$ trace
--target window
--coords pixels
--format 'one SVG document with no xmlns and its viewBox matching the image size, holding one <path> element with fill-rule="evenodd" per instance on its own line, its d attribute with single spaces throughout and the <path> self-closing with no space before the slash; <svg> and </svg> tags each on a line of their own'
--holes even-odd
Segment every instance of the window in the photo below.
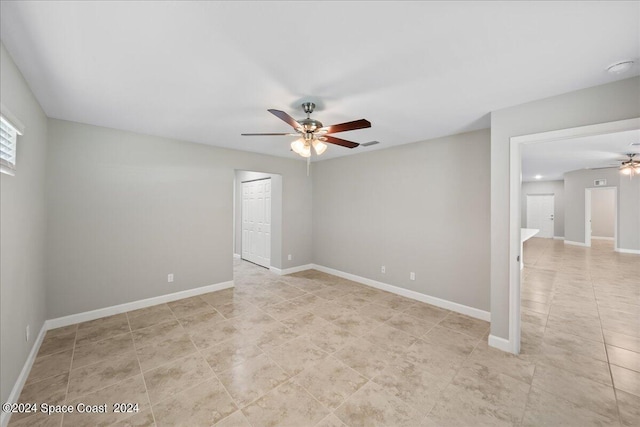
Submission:
<svg viewBox="0 0 640 427">
<path fill-rule="evenodd" d="M 16 148 L 17 136 L 22 134 L 13 124 L 2 115 L 0 115 L 0 172 L 11 175 L 15 175 L 16 161 Z"/>
</svg>

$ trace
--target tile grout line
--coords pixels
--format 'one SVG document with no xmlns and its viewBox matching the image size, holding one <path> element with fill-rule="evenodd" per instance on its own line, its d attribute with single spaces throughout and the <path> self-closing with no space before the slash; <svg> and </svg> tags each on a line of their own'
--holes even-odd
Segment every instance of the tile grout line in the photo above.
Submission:
<svg viewBox="0 0 640 427">
<path fill-rule="evenodd" d="M 536 371 L 538 367 L 538 360 L 532 364 L 534 369 L 531 378 L 531 384 L 529 384 L 529 388 L 526 399 L 525 404 L 520 421 L 520 425 L 522 425 L 527 412 L 533 387 L 533 381 L 535 377 Z M 556 274 L 554 274 L 553 281 L 551 288 L 551 301 L 549 304 L 549 310 L 545 317 L 545 322 L 543 335 L 542 339 L 544 340 L 544 335 L 546 331 L 548 321 L 551 311 L 551 307 L 553 304 L 553 299 L 555 295 L 555 289 Z M 540 254 L 540 255 L 534 264 L 529 268 L 535 268 L 535 267 L 546 250 Z M 525 276 L 524 272 L 520 282 L 523 282 Z M 525 264 L 524 270 L 527 270 L 527 265 Z"/>
<path fill-rule="evenodd" d="M 596 304 L 596 309 L 598 312 L 598 319 L 600 323 L 600 330 L 603 342 L 605 353 L 607 360 L 607 366 L 609 373 L 611 381 L 611 385 L 613 392 L 616 405 L 616 411 L 620 425 L 624 425 L 622 421 L 622 417 L 620 413 L 618 398 L 614 380 L 611 367 L 611 363 L 605 337 L 604 334 L 602 324 L 602 319 L 600 313 L 600 309 L 594 286 L 593 285 L 593 278 L 589 270 L 590 284 L 591 288 Z"/>
<path fill-rule="evenodd" d="M 442 388 L 438 394 L 438 399 L 437 397 L 436 402 L 428 412 L 422 419 L 423 420 L 429 417 L 433 411 L 442 395 L 447 388 L 451 385 L 462 369 L 467 361 L 483 340 L 483 338 L 480 338 L 474 347 L 464 359 L 456 371 L 456 372 L 443 388 Z"/>
<path fill-rule="evenodd" d="M 587 262 L 588 277 L 583 281 L 587 282 L 593 294 L 596 305 L 596 309 L 598 313 L 598 320 L 600 324 L 600 330 L 602 341 L 599 341 L 573 334 L 574 333 L 564 332 L 567 334 L 587 341 L 594 342 L 604 345 L 607 367 L 609 372 L 609 376 L 611 380 L 611 384 L 605 384 L 597 380 L 593 380 L 589 378 L 586 379 L 600 384 L 613 389 L 616 406 L 616 412 L 618 415 L 618 422 L 622 424 L 622 418 L 620 414 L 616 389 L 614 383 L 609 360 L 608 352 L 603 330 L 598 299 L 595 292 L 595 288 L 593 284 L 593 278 L 591 264 Z M 568 371 L 563 368 L 558 368 L 566 371 L 571 374 L 580 376 L 584 378 L 581 374 L 574 374 L 573 371 Z M 567 266 L 567 258 L 563 258 L 562 266 Z M 570 400 L 567 401 L 579 407 L 582 406 Z M 609 419 L 610 415 L 605 415 L 599 412 L 595 412 Z M 548 393 L 555 394 L 552 392 L 544 390 Z M 575 273 L 569 272 L 570 275 Z M 571 267 L 570 262 L 568 266 Z M 555 292 L 555 286 L 554 288 L 554 294 Z M 599 359 L 594 359 L 599 361 Z"/>
<path fill-rule="evenodd" d="M 68 404 L 67 400 L 68 396 L 69 388 L 70 384 L 71 374 L 75 352 L 76 344 L 77 340 L 77 336 L 79 325 L 80 324 L 77 324 L 75 329 L 74 344 L 72 348 L 72 356 L 69 365 L 69 370 L 67 383 L 67 387 L 65 393 L 65 398 L 64 400 L 65 404 Z M 62 418 L 61 416 L 60 426 L 62 427 L 64 424 L 64 418 L 66 414 L 63 413 Z"/>
<path fill-rule="evenodd" d="M 135 355 L 139 365 L 140 373 L 145 389 L 147 397 L 149 404 L 149 409 L 151 413 L 154 423 L 156 426 L 158 425 L 155 416 L 151 402 L 150 397 L 149 389 L 148 389 L 144 375 L 144 372 L 141 365 L 140 359 L 138 355 L 135 340 L 133 337 L 133 330 L 132 330 L 129 317 L 128 312 L 125 312 L 131 335 Z"/>
<path fill-rule="evenodd" d="M 288 379 L 260 397 L 256 399 L 246 406 L 254 403 L 261 398 L 265 396 L 269 393 L 279 388 L 287 383 L 294 383 L 304 390 L 307 394 L 311 396 L 322 408 L 327 409 L 329 413 L 315 424 L 316 425 L 320 423 L 325 418 L 334 413 L 332 410 L 324 405 L 308 390 L 303 386 L 293 379 L 301 373 L 305 371 L 303 370 L 296 374 L 289 377 Z M 288 374 L 277 361 L 273 360 L 266 352 L 264 354 L 277 366 L 284 372 Z M 331 357 L 331 353 L 326 353 L 329 355 L 326 357 Z M 324 359 L 318 362 L 321 363 Z"/>
<path fill-rule="evenodd" d="M 188 336 L 190 341 L 196 350 L 196 352 L 205 362 L 209 368 L 214 377 L 218 382 L 229 398 L 233 402 L 237 409 L 237 411 L 235 411 L 215 422 L 217 424 L 232 415 L 236 412 L 239 411 L 245 420 L 251 425 L 242 412 L 242 408 L 227 389 L 223 382 L 220 379 L 217 374 L 204 355 L 201 350 L 193 341 L 192 337 L 180 322 L 178 319 L 179 326 L 183 329 L 185 334 Z M 206 378 L 205 380 L 197 384 L 171 396 L 169 396 L 163 400 L 168 400 L 169 398 L 182 393 L 206 382 Z M 220 315 L 228 321 L 225 316 L 220 313 L 212 306 Z M 220 344 L 227 341 L 227 340 L 217 343 Z M 215 347 L 214 346 L 206 347 L 208 348 Z M 232 366 L 230 369 L 234 368 Z"/>
</svg>

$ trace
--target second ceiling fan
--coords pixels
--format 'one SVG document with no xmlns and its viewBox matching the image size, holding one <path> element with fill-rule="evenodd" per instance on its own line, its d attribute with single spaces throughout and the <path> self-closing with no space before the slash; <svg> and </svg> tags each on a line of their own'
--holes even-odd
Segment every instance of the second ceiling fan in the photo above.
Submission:
<svg viewBox="0 0 640 427">
<path fill-rule="evenodd" d="M 311 102 L 306 102 L 302 104 L 303 111 L 307 114 L 307 118 L 298 121 L 283 111 L 274 109 L 269 109 L 268 111 L 294 128 L 295 133 L 243 133 L 242 136 L 296 136 L 300 138 L 291 144 L 291 149 L 302 157 L 310 158 L 312 148 L 318 156 L 325 151 L 328 146 L 324 143 L 329 143 L 353 149 L 361 144 L 332 136 L 331 134 L 348 131 L 367 128 L 371 127 L 371 123 L 365 119 L 362 119 L 324 127 L 320 121 L 310 118 L 311 113 L 315 110 L 315 104 Z"/>
</svg>

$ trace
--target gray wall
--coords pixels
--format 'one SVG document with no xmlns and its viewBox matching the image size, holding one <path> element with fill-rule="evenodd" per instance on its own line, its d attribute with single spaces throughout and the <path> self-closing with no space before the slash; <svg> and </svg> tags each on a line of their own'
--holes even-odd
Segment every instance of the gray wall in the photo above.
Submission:
<svg viewBox="0 0 640 427">
<path fill-rule="evenodd" d="M 611 169 L 589 170 L 578 170 L 565 173 L 565 187 L 567 204 L 566 209 L 566 233 L 565 240 L 573 242 L 585 243 L 585 189 L 594 187 L 594 180 L 599 179 L 606 179 L 607 183 L 607 187 L 612 187 L 618 189 L 620 178 L 618 168 L 609 168 Z"/>
<path fill-rule="evenodd" d="M 618 247 L 622 249 L 640 250 L 640 179 L 630 180 L 627 176 L 622 176 L 617 168 L 596 170 L 581 170 L 565 173 L 565 188 L 567 204 L 566 211 L 566 240 L 582 243 L 585 243 L 585 189 L 594 187 L 594 180 L 603 178 L 607 180 L 607 187 L 612 187 L 616 189 L 618 198 L 618 210 L 617 214 L 618 224 Z M 592 222 L 592 234 L 597 236 L 593 227 Z M 592 193 L 592 207 L 594 205 Z"/>
<path fill-rule="evenodd" d="M 357 155 L 317 162 L 312 173 L 314 186 L 313 251 L 314 262 L 318 264 L 483 310 L 489 310 L 489 130 L 481 130 Z M 416 272 L 416 281 L 410 281 L 408 274 Z M 386 265 L 386 274 L 381 273 L 381 265 Z"/>
<path fill-rule="evenodd" d="M 591 210 L 592 212 L 591 217 L 592 237 L 601 237 L 614 238 L 615 234 L 614 228 L 615 230 L 616 194 L 615 189 L 600 189 L 592 191 Z"/>
<path fill-rule="evenodd" d="M 49 319 L 62 316 L 232 280 L 233 228 L 233 190 L 236 169 L 255 170 L 279 174 L 283 177 L 282 221 L 288 225 L 282 234 L 282 250 L 295 256 L 292 261 L 283 260 L 282 268 L 311 263 L 311 232 L 308 221 L 312 209 L 311 180 L 307 175 L 304 161 L 230 150 L 105 128 L 51 119 L 49 123 L 49 178 L 47 192 L 48 222 L 47 258 L 47 307 Z M 175 274 L 174 283 L 167 283 L 167 273 Z"/>
<path fill-rule="evenodd" d="M 491 334 L 508 340 L 509 322 L 509 268 L 519 268 L 518 260 L 509 258 L 510 238 L 517 244 L 517 236 L 510 237 L 510 137 L 640 117 L 640 77 L 634 77 L 612 83 L 585 89 L 492 112 L 491 117 L 491 311 L 492 317 Z M 565 220 L 565 235 L 567 225 Z"/>
<path fill-rule="evenodd" d="M 527 221 L 527 195 L 546 194 L 554 194 L 554 237 L 564 237 L 564 215 L 565 210 L 564 195 L 564 181 L 558 181 L 526 182 L 522 183 L 521 200 L 521 226 L 526 229 Z"/>
<path fill-rule="evenodd" d="M 0 101 L 26 128 L 23 136 L 18 137 L 17 148 L 17 169 L 15 177 L 0 173 L 0 280 L 0 400 L 5 403 L 46 318 L 45 300 L 44 251 L 45 229 L 45 174 L 47 119 L 23 77 L 3 45 L 0 45 Z M 30 326 L 31 336 L 28 343 L 25 339 L 25 327 Z"/>
<path fill-rule="evenodd" d="M 618 227 L 619 231 L 618 248 L 636 251 L 640 251 L 640 176 L 637 176 L 631 180 L 625 176 L 620 176 L 618 192 Z"/>
<path fill-rule="evenodd" d="M 234 186 L 235 190 L 234 199 L 234 253 L 240 255 L 242 250 L 242 182 L 252 181 L 267 178 L 271 179 L 272 192 L 271 197 L 272 210 L 271 215 L 271 256 L 270 261 L 272 267 L 282 268 L 282 241 L 281 237 L 282 233 L 282 176 L 277 174 L 270 174 L 252 171 L 246 171 L 236 170 L 235 175 Z"/>
</svg>

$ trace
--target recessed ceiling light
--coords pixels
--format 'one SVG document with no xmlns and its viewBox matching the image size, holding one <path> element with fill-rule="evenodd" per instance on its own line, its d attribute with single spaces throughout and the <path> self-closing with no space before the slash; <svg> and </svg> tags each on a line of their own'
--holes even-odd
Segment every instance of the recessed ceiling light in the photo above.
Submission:
<svg viewBox="0 0 640 427">
<path fill-rule="evenodd" d="M 621 74 L 626 72 L 630 70 L 634 63 L 635 62 L 631 60 L 627 60 L 625 61 L 621 61 L 613 64 L 607 67 L 606 69 L 609 73 L 614 74 Z"/>
<path fill-rule="evenodd" d="M 540 179 L 543 177 L 540 175 L 535 175 L 535 179 L 539 180 Z"/>
</svg>

